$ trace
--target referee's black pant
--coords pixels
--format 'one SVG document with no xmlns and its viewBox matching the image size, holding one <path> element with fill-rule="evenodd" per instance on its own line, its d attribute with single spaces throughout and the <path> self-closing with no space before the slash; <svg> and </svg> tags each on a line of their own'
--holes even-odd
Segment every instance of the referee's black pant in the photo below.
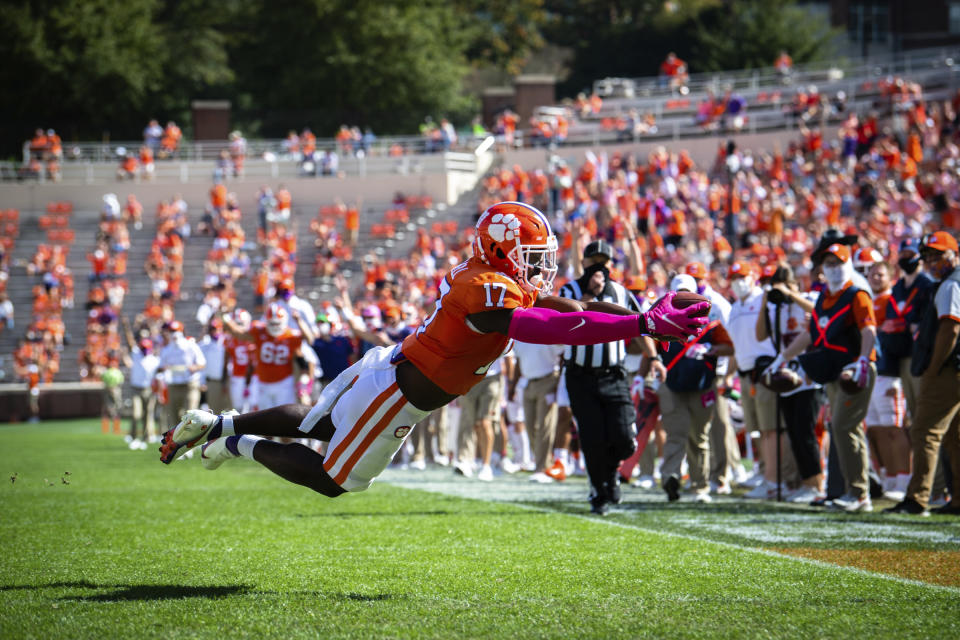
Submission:
<svg viewBox="0 0 960 640">
<path fill-rule="evenodd" d="M 618 469 L 621 461 L 633 454 L 636 449 L 635 409 L 631 401 L 625 369 L 618 367 L 602 368 L 585 368 L 568 364 L 566 368 L 566 383 L 572 412 L 577 422 L 580 446 L 593 489 L 594 499 L 603 502 L 612 501 L 618 481 Z"/>
</svg>

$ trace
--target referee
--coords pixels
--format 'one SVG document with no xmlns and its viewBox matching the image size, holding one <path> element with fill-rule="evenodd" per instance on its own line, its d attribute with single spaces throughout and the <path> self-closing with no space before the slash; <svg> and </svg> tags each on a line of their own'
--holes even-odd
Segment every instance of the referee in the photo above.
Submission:
<svg viewBox="0 0 960 640">
<path fill-rule="evenodd" d="M 610 503 L 618 504 L 621 499 L 618 470 L 621 461 L 632 455 L 636 447 L 635 411 L 629 393 L 629 382 L 623 365 L 627 352 L 625 341 L 580 346 L 566 346 L 564 353 L 566 384 L 572 410 L 578 426 L 579 440 L 591 485 L 591 512 L 601 515 L 607 514 Z M 562 286 L 559 296 L 584 301 L 601 301 L 616 304 L 634 313 L 640 313 L 640 304 L 621 284 L 610 281 L 608 264 L 613 254 L 612 247 L 603 239 L 587 244 L 583 256 L 583 276 Z"/>
</svg>

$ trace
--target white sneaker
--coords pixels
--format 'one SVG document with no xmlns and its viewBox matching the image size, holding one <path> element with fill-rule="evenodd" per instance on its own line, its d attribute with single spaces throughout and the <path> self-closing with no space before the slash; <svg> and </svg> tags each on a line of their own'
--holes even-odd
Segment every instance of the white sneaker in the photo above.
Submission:
<svg viewBox="0 0 960 640">
<path fill-rule="evenodd" d="M 508 458 L 505 457 L 501 460 L 500 467 L 503 472 L 509 474 L 515 473 L 520 470 L 519 466 Z"/>
<path fill-rule="evenodd" d="M 141 441 L 142 440 L 136 439 L 131 439 L 128 443 L 128 448 L 131 450 L 139 450 L 142 448 L 146 448 L 146 444 Z"/>
<path fill-rule="evenodd" d="M 196 409 L 187 411 L 176 427 L 164 433 L 162 437 L 161 454 L 161 462 L 168 464 L 198 444 L 218 419 L 218 415 L 202 410 Z"/>
<path fill-rule="evenodd" d="M 798 504 L 809 504 L 815 500 L 822 499 L 824 496 L 819 491 L 812 487 L 806 486 L 802 486 L 794 492 L 787 498 L 787 502 Z"/>
<path fill-rule="evenodd" d="M 237 457 L 228 450 L 226 446 L 226 438 L 217 438 L 204 444 L 201 448 L 201 462 L 204 468 L 211 470 L 215 470 L 224 462 Z"/>
<path fill-rule="evenodd" d="M 434 463 L 443 467 L 449 466 L 450 462 L 449 458 L 442 455 L 438 454 L 433 457 Z"/>
<path fill-rule="evenodd" d="M 532 472 L 536 470 L 536 463 L 533 461 L 527 461 L 522 464 L 522 470 L 528 472 Z"/>
<path fill-rule="evenodd" d="M 487 482 L 491 482 L 494 478 L 492 469 L 490 465 L 484 465 L 477 474 L 477 479 L 481 481 Z"/>
<path fill-rule="evenodd" d="M 733 481 L 737 486 L 741 486 L 748 481 L 750 476 L 742 465 L 738 465 L 733 468 Z"/>
<path fill-rule="evenodd" d="M 751 488 L 755 488 L 762 485 L 766 482 L 762 474 L 755 472 L 744 480 L 745 481 L 739 483 L 741 487 Z"/>
<path fill-rule="evenodd" d="M 701 490 L 694 494 L 693 500 L 697 503 L 712 503 L 713 500 L 709 493 L 709 490 Z"/>
<path fill-rule="evenodd" d="M 409 468 L 415 470 L 422 471 L 426 469 L 426 464 L 425 460 L 421 459 L 419 460 L 414 460 L 409 463 Z"/>
<path fill-rule="evenodd" d="M 891 489 L 884 492 L 883 497 L 893 501 L 898 502 L 902 501 L 905 497 L 905 491 L 896 489 Z"/>
<path fill-rule="evenodd" d="M 771 489 L 775 489 L 775 485 L 766 481 L 763 481 L 758 485 L 742 496 L 747 499 L 760 499 L 764 500 L 768 498 L 769 493 Z"/>
<path fill-rule="evenodd" d="M 471 463 L 456 462 L 453 469 L 455 474 L 461 475 L 468 478 L 473 476 L 473 469 Z"/>
<path fill-rule="evenodd" d="M 861 498 L 850 495 L 844 495 L 829 502 L 828 507 L 835 510 L 840 510 L 848 512 L 873 512 L 871 498 L 867 495 Z"/>
<path fill-rule="evenodd" d="M 656 482 L 653 476 L 649 475 L 641 475 L 640 477 L 630 483 L 630 485 L 639 488 L 649 490 L 655 488 Z"/>
<path fill-rule="evenodd" d="M 544 484 L 553 483 L 554 479 L 547 475 L 543 471 L 532 474 L 529 479 L 532 482 Z"/>
</svg>

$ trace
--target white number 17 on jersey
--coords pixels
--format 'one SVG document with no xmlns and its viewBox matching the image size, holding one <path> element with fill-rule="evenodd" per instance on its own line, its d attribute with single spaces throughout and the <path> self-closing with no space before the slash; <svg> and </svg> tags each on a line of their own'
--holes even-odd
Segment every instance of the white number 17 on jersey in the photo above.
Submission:
<svg viewBox="0 0 960 640">
<path fill-rule="evenodd" d="M 490 307 L 494 306 L 499 307 L 504 307 L 504 299 L 506 294 L 507 288 L 506 284 L 502 283 L 484 283 L 484 287 L 486 295 L 486 306 Z M 499 297 L 495 305 L 493 301 L 493 288 L 499 289 Z"/>
</svg>

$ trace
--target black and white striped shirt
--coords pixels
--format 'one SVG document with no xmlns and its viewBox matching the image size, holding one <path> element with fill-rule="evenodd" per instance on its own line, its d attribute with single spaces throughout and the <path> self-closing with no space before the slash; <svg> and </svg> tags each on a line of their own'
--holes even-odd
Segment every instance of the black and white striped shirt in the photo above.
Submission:
<svg viewBox="0 0 960 640">
<path fill-rule="evenodd" d="M 622 366 L 626 355 L 626 344 L 624 340 L 592 345 L 567 345 L 564 350 L 564 361 L 566 365 L 572 363 L 582 367 L 593 368 L 604 368 L 618 366 Z M 638 313 L 642 312 L 640 306 L 633 294 L 621 284 L 608 281 L 603 291 L 597 300 L 616 304 Z M 558 293 L 559 297 L 581 300 L 582 293 L 578 282 L 574 280 L 564 285 Z"/>
</svg>

